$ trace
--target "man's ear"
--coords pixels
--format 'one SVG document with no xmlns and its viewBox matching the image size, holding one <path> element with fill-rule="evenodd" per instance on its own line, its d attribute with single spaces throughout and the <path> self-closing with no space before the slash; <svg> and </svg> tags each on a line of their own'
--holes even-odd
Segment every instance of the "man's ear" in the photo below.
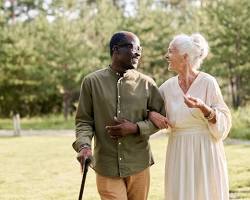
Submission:
<svg viewBox="0 0 250 200">
<path fill-rule="evenodd" d="M 113 48 L 113 52 L 118 52 L 119 54 L 119 49 L 117 45 L 116 44 Z"/>
</svg>

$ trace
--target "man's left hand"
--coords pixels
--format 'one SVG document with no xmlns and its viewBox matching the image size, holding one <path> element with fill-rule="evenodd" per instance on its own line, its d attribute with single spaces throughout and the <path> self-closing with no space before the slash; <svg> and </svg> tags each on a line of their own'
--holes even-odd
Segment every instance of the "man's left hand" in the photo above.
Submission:
<svg viewBox="0 0 250 200">
<path fill-rule="evenodd" d="M 137 124 L 131 122 L 125 119 L 120 119 L 114 118 L 114 120 L 116 123 L 116 125 L 111 126 L 107 126 L 105 127 L 107 131 L 110 135 L 113 138 L 117 138 L 132 134 L 134 134 L 138 133 L 138 128 Z"/>
</svg>

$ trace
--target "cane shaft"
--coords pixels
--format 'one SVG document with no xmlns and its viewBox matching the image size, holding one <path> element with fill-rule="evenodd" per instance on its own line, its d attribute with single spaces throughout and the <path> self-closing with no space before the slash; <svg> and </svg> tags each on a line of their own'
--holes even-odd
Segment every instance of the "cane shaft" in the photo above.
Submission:
<svg viewBox="0 0 250 200">
<path fill-rule="evenodd" d="M 84 169 L 82 179 L 80 191 L 78 200 L 82 200 L 83 191 L 84 191 L 85 182 L 88 170 L 89 164 L 90 164 L 90 160 L 88 159 L 87 159 L 84 164 Z"/>
</svg>

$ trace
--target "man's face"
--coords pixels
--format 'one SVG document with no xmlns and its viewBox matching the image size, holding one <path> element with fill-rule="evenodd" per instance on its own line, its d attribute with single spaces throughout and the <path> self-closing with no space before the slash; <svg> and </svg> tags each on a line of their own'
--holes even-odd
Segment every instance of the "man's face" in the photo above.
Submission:
<svg viewBox="0 0 250 200">
<path fill-rule="evenodd" d="M 135 36 L 131 35 L 127 35 L 127 39 L 117 45 L 117 50 L 118 54 L 117 58 L 121 64 L 121 68 L 122 67 L 127 70 L 128 69 L 136 69 L 139 63 L 142 51 L 142 47 L 140 46 L 140 42 L 138 38 Z"/>
</svg>

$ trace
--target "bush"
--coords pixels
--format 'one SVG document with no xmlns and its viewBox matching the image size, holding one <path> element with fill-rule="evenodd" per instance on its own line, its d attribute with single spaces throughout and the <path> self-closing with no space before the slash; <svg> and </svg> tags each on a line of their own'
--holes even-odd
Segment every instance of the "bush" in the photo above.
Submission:
<svg viewBox="0 0 250 200">
<path fill-rule="evenodd" d="M 241 107 L 236 110 L 232 110 L 232 127 L 229 137 L 233 138 L 250 139 L 250 106 L 244 106 L 246 107 Z"/>
</svg>

